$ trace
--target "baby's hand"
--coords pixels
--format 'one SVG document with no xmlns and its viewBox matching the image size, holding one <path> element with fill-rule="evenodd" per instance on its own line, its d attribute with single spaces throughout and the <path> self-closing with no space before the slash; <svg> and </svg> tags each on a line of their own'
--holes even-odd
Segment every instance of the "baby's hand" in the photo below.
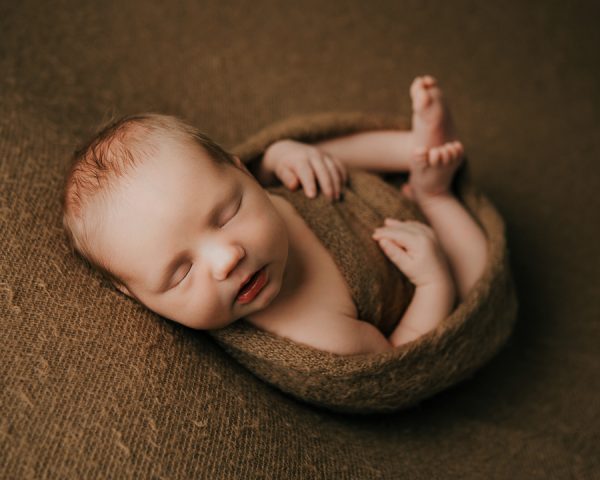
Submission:
<svg viewBox="0 0 600 480">
<path fill-rule="evenodd" d="M 339 199 L 342 187 L 347 181 L 347 174 L 345 166 L 336 158 L 314 146 L 288 139 L 284 139 L 274 143 L 267 149 L 263 158 L 263 168 L 274 173 L 290 190 L 295 190 L 301 182 L 307 197 L 315 198 L 317 192 L 315 179 L 316 175 L 320 186 L 324 193 L 333 200 L 334 198 Z"/>
<path fill-rule="evenodd" d="M 387 218 L 384 226 L 376 229 L 372 237 L 379 242 L 380 246 L 386 255 L 409 279 L 417 287 L 442 281 L 447 282 L 450 277 L 448 264 L 434 231 L 426 224 L 415 221 L 401 221 Z"/>
</svg>

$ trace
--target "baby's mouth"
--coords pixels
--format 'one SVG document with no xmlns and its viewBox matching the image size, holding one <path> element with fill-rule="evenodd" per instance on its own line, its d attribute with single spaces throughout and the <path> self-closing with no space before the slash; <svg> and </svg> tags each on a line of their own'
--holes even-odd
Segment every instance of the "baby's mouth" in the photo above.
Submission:
<svg viewBox="0 0 600 480">
<path fill-rule="evenodd" d="M 265 268 L 264 266 L 254 273 L 244 285 L 240 289 L 237 294 L 235 299 L 238 303 L 243 304 L 249 303 L 257 296 L 264 286 L 266 282 L 265 272 Z"/>
<path fill-rule="evenodd" d="M 257 270 L 248 280 L 245 284 L 243 284 L 238 292 L 238 296 L 242 294 L 247 292 L 251 287 L 254 282 L 256 281 L 258 274 L 261 270 Z"/>
</svg>

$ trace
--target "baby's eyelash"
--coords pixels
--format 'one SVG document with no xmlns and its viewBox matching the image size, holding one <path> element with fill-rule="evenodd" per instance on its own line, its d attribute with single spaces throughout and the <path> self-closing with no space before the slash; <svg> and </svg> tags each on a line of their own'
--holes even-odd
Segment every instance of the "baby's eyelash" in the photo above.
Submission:
<svg viewBox="0 0 600 480">
<path fill-rule="evenodd" d="M 221 225 L 221 227 L 224 226 L 236 216 L 239 211 L 240 210 L 243 199 L 243 195 L 242 195 L 238 204 L 238 206 L 235 211 L 233 215 L 226 221 Z"/>
<path fill-rule="evenodd" d="M 186 273 L 182 278 L 175 286 L 175 287 L 178 286 L 186 279 L 190 272 L 193 266 L 193 264 L 191 264 L 190 267 Z"/>
</svg>

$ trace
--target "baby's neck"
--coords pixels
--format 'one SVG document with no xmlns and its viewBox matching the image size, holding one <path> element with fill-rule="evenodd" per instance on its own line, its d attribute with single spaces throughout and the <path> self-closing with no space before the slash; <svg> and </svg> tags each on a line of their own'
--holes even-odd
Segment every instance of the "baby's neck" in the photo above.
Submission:
<svg viewBox="0 0 600 480">
<path fill-rule="evenodd" d="M 270 194 L 269 196 L 275 207 L 277 209 L 286 225 L 288 237 L 288 256 L 282 282 L 282 286 L 276 301 L 280 301 L 285 298 L 293 294 L 297 289 L 305 275 L 305 268 L 302 255 L 303 250 L 297 243 L 301 237 L 297 231 L 296 218 L 297 214 L 292 206 L 282 197 Z"/>
</svg>

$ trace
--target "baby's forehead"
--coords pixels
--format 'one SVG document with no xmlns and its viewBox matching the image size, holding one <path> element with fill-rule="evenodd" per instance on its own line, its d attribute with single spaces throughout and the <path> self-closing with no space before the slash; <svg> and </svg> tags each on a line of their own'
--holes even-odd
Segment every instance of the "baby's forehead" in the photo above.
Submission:
<svg viewBox="0 0 600 480">
<path fill-rule="evenodd" d="M 164 163 L 168 167 L 169 160 L 178 159 L 184 159 L 189 161 L 183 164 L 184 167 L 191 168 L 200 166 L 207 167 L 217 167 L 221 166 L 203 147 L 191 139 L 187 138 L 176 138 L 161 136 L 152 140 L 155 150 L 155 155 L 151 156 Z"/>
<path fill-rule="evenodd" d="M 181 189 L 181 193 L 190 189 L 197 190 L 213 191 L 216 186 L 220 187 L 230 183 L 236 183 L 236 170 L 233 166 L 217 162 L 205 151 L 199 146 L 192 143 L 176 142 L 168 139 L 156 144 L 156 151 L 142 159 L 121 182 L 117 178 L 114 184 L 115 190 L 125 193 L 124 190 L 129 192 L 139 190 L 145 191 L 148 189 L 169 191 Z"/>
</svg>

